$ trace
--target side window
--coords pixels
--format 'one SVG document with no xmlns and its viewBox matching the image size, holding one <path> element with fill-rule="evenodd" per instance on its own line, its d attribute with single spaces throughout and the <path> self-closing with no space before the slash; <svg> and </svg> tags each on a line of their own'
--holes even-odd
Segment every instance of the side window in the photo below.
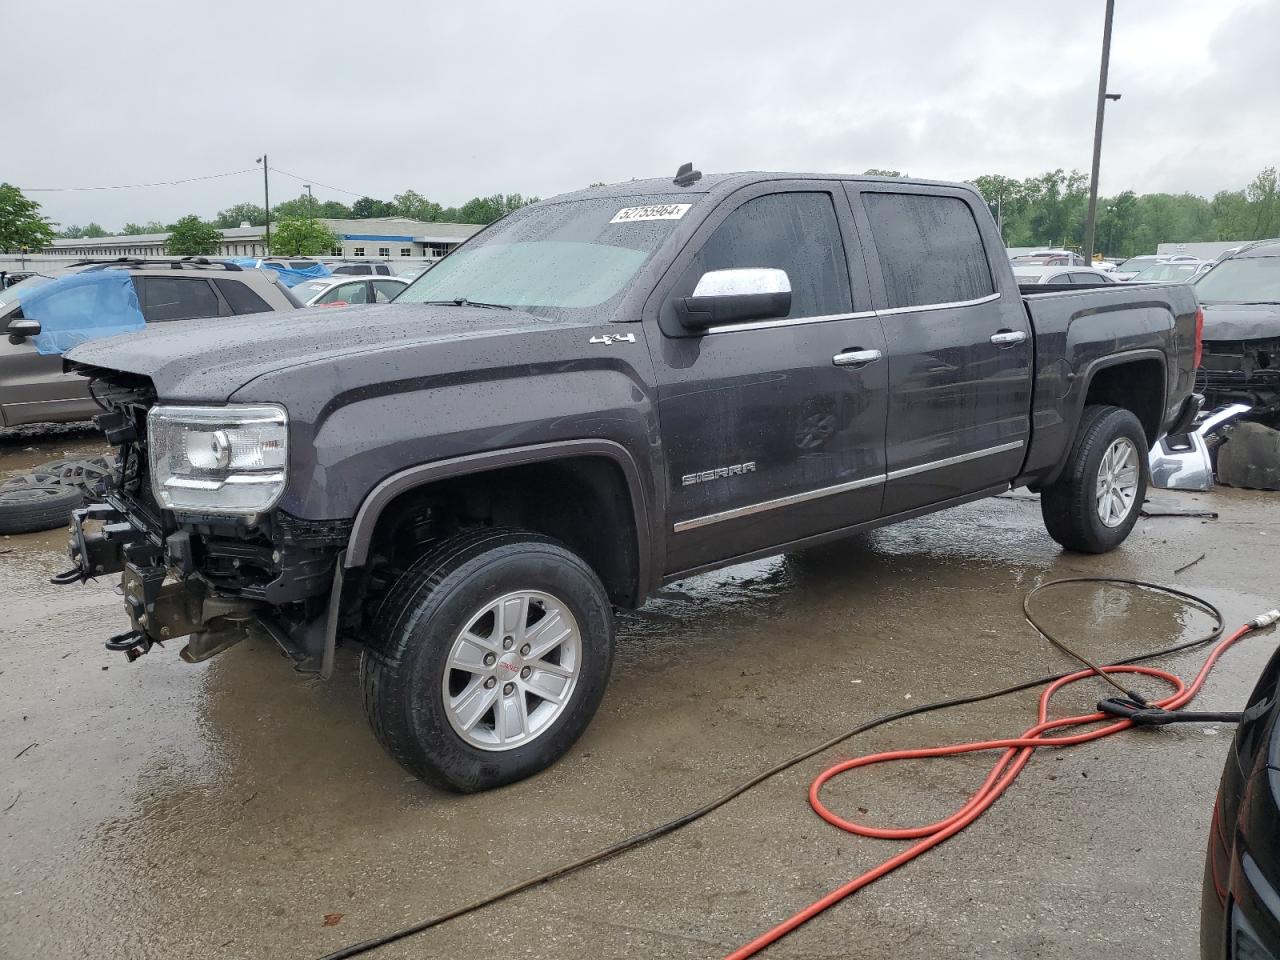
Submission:
<svg viewBox="0 0 1280 960">
<path fill-rule="evenodd" d="M 792 292 L 790 317 L 811 317 L 851 313 L 852 303 L 848 270 L 835 210 L 830 195 L 824 192 L 770 194 L 747 201 L 724 220 L 702 246 L 676 288 L 677 296 L 690 294 L 703 273 L 719 269 L 761 267 L 783 269 L 788 274 Z"/>
<path fill-rule="evenodd" d="M 332 304 L 336 303 L 349 304 L 362 304 L 367 302 L 367 287 L 366 282 L 362 280 L 339 284 L 317 299 L 316 304 Z"/>
<path fill-rule="evenodd" d="M 890 308 L 962 302 L 986 296 L 994 292 L 994 285 L 985 249 L 974 217 L 968 205 L 961 199 L 952 197 L 874 192 L 862 194 L 876 246 Z"/>
<path fill-rule="evenodd" d="M 1049 278 L 1046 282 L 1053 284 L 1068 284 L 1074 282 L 1071 274 L 1062 273 L 1064 274 L 1057 274 Z"/>
<path fill-rule="evenodd" d="M 145 320 L 151 322 L 217 316 L 221 309 L 216 295 L 206 279 L 149 276 L 143 279 L 143 311 Z"/>
<path fill-rule="evenodd" d="M 271 307 L 256 293 L 244 283 L 238 280 L 216 278 L 214 283 L 235 314 L 248 314 L 271 311 Z"/>
<path fill-rule="evenodd" d="M 404 285 L 390 280 L 372 280 L 375 296 L 375 302 L 388 302 L 405 287 Z"/>
</svg>

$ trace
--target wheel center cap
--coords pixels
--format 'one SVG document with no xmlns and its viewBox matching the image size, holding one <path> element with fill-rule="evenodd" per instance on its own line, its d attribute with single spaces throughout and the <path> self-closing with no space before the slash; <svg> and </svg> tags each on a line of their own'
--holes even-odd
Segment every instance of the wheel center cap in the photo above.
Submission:
<svg viewBox="0 0 1280 960">
<path fill-rule="evenodd" d="M 497 661 L 495 669 L 496 674 L 499 678 L 504 680 L 513 678 L 519 674 L 521 668 L 520 664 L 521 658 L 516 652 L 509 652 Z"/>
</svg>

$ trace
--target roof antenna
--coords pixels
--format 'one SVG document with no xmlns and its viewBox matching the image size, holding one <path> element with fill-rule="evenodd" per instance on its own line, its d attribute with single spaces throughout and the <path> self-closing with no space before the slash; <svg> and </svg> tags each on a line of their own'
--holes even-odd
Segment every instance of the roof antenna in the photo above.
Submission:
<svg viewBox="0 0 1280 960">
<path fill-rule="evenodd" d="M 686 162 L 680 166 L 673 181 L 678 186 L 685 187 L 693 184 L 702 178 L 702 172 L 694 170 L 691 162 Z"/>
</svg>

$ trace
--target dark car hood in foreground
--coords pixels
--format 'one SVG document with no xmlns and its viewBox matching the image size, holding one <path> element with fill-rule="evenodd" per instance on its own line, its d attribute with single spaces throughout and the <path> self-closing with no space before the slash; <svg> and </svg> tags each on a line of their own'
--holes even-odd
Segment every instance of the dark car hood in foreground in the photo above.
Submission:
<svg viewBox="0 0 1280 960">
<path fill-rule="evenodd" d="M 375 304 L 337 308 L 321 307 L 290 312 L 157 323 L 140 332 L 84 343 L 67 354 L 68 363 L 140 374 L 151 378 L 160 400 L 224 400 L 253 379 L 284 368 L 383 349 L 589 325 L 589 321 L 552 320 L 516 310 L 414 304 Z"/>
<path fill-rule="evenodd" d="M 1202 339 L 1214 341 L 1227 341 L 1280 338 L 1280 304 L 1259 304 L 1205 303 L 1203 306 L 1205 321 Z"/>
</svg>

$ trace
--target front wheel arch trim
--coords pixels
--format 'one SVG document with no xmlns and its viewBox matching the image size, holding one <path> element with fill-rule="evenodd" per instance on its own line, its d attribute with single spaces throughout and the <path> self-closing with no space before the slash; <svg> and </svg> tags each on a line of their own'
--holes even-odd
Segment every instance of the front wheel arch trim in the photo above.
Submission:
<svg viewBox="0 0 1280 960">
<path fill-rule="evenodd" d="M 630 453 L 619 443 L 604 440 L 584 439 L 525 446 L 481 453 L 416 465 L 390 475 L 373 487 L 361 503 L 354 519 L 344 561 L 346 569 L 363 567 L 367 561 L 377 522 L 384 509 L 400 495 L 415 488 L 441 480 L 486 472 L 501 468 L 588 456 L 606 457 L 621 469 L 629 492 L 635 524 L 637 554 L 637 594 L 641 596 L 648 592 L 652 570 L 649 512 L 638 469 Z"/>
</svg>

